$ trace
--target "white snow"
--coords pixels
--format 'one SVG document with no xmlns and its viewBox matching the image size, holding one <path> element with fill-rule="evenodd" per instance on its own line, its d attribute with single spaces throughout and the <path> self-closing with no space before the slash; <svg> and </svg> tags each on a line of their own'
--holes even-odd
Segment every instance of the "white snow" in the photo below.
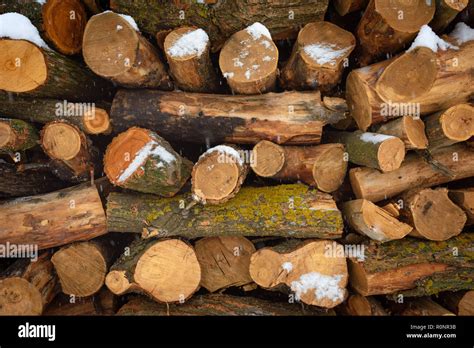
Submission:
<svg viewBox="0 0 474 348">
<path fill-rule="evenodd" d="M 375 133 L 366 132 L 360 135 L 360 139 L 365 142 L 370 142 L 374 144 L 377 144 L 384 141 L 388 139 L 394 138 L 394 136 L 387 135 L 383 134 L 379 134 Z"/>
<path fill-rule="evenodd" d="M 336 59 L 343 56 L 347 53 L 350 48 L 337 49 L 335 44 L 313 44 L 303 47 L 304 52 L 310 56 L 317 64 L 321 65 L 329 63 L 329 64 L 334 65 L 336 64 Z"/>
<path fill-rule="evenodd" d="M 118 176 L 117 181 L 119 183 L 123 182 L 129 178 L 137 169 L 143 165 L 150 156 L 158 157 L 161 162 L 165 162 L 170 163 L 176 160 L 176 157 L 160 145 L 155 141 L 151 140 L 138 151 L 135 155 L 133 160 L 123 172 Z M 157 165 L 158 169 L 160 167 Z"/>
<path fill-rule="evenodd" d="M 240 58 L 233 58 L 234 66 L 237 67 L 242 67 L 244 64 L 238 59 Z"/>
<path fill-rule="evenodd" d="M 191 31 L 182 36 L 169 48 L 167 52 L 170 56 L 175 57 L 181 57 L 190 55 L 194 55 L 201 56 L 208 44 L 209 38 L 207 34 L 204 30 L 200 29 L 195 30 Z"/>
<path fill-rule="evenodd" d="M 246 79 L 250 79 L 251 74 L 251 70 L 249 69 L 247 69 L 245 73 L 245 75 Z"/>
<path fill-rule="evenodd" d="M 270 32 L 264 25 L 259 22 L 256 22 L 245 29 L 251 35 L 254 40 L 259 40 L 262 35 L 266 37 L 271 40 L 272 40 L 272 38 Z"/>
<path fill-rule="evenodd" d="M 20 40 L 26 40 L 42 48 L 49 49 L 47 45 L 43 40 L 40 35 L 37 28 L 33 25 L 29 19 L 21 14 L 11 12 L 9 13 L 5 13 L 0 15 L 0 37 L 6 37 L 11 39 Z"/>
<path fill-rule="evenodd" d="M 458 49 L 458 47 L 454 46 L 447 42 L 442 39 L 437 35 L 432 30 L 428 25 L 423 25 L 420 30 L 417 36 L 410 47 L 407 51 L 408 52 L 418 47 L 426 47 L 430 49 L 434 52 L 437 52 L 438 49 L 445 50 L 450 48 L 453 49 Z"/>
<path fill-rule="evenodd" d="M 39 4 L 44 5 L 45 4 L 47 0 L 36 0 L 35 2 Z"/>
<path fill-rule="evenodd" d="M 315 295 L 318 300 L 327 299 L 331 300 L 335 302 L 339 300 L 343 301 L 345 292 L 344 289 L 339 286 L 339 282 L 343 279 L 343 275 L 336 275 L 332 276 L 324 275 L 318 272 L 310 272 L 300 276 L 299 280 L 291 282 L 291 290 L 295 292 L 295 296 L 296 300 L 300 300 L 302 295 L 311 290 L 314 290 Z"/>
<path fill-rule="evenodd" d="M 459 45 L 461 45 L 469 41 L 470 41 L 474 40 L 474 29 L 462 22 L 459 22 L 449 36 L 455 39 Z"/>
<path fill-rule="evenodd" d="M 234 75 L 234 73 L 232 72 L 224 72 L 223 75 L 224 78 L 232 78 Z"/>
<path fill-rule="evenodd" d="M 266 56 L 261 59 L 264 61 L 270 61 L 273 59 L 269 56 Z"/>
<path fill-rule="evenodd" d="M 293 268 L 293 264 L 290 262 L 284 262 L 281 266 L 281 268 L 285 270 L 288 274 L 289 273 L 291 272 Z"/>
<path fill-rule="evenodd" d="M 201 155 L 200 158 L 211 153 L 216 152 L 222 153 L 234 158 L 239 164 L 239 165 L 243 165 L 243 160 L 238 151 L 235 149 L 229 146 L 225 145 L 219 145 L 212 148 L 211 148 Z"/>
<path fill-rule="evenodd" d="M 133 17 L 124 14 L 116 13 L 117 14 L 127 21 L 132 27 L 134 30 L 139 31 L 139 30 L 138 26 L 133 18 Z M 105 11 L 96 15 L 97 16 L 107 13 L 111 13 L 109 12 L 115 13 L 115 12 L 108 10 L 106 11 Z M 119 30 L 118 27 L 117 30 Z"/>
<path fill-rule="evenodd" d="M 117 25 L 116 28 L 117 31 L 119 31 L 123 29 L 123 26 L 119 25 Z"/>
</svg>

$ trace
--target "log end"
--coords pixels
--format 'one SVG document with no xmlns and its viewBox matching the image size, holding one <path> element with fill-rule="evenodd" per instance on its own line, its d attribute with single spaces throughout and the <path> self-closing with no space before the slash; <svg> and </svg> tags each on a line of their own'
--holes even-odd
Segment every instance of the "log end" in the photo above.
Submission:
<svg viewBox="0 0 474 348">
<path fill-rule="evenodd" d="M 474 107 L 468 104 L 460 104 L 450 108 L 443 113 L 440 119 L 441 127 L 445 136 L 449 139 L 458 142 L 465 141 L 474 135 Z"/>
<path fill-rule="evenodd" d="M 105 109 L 99 108 L 93 108 L 93 110 L 88 110 L 84 113 L 83 118 L 83 123 L 85 131 L 89 134 L 107 134 L 111 132 L 111 124 L 109 115 Z"/>
<path fill-rule="evenodd" d="M 41 144 L 46 153 L 52 158 L 60 160 L 70 160 L 77 156 L 81 149 L 82 140 L 80 131 L 73 125 L 63 122 L 52 122 L 43 127 L 41 134 Z"/>
<path fill-rule="evenodd" d="M 251 167 L 254 172 L 258 175 L 262 177 L 271 177 L 275 175 L 283 168 L 285 161 L 285 155 L 284 151 L 282 147 L 272 142 L 266 140 L 262 140 L 254 146 L 253 151 L 253 161 L 251 161 Z"/>
<path fill-rule="evenodd" d="M 389 172 L 398 169 L 403 161 L 405 157 L 405 146 L 402 140 L 396 137 L 391 137 L 381 143 L 378 149 L 377 156 L 379 166 L 381 171 L 385 172 Z"/>
<path fill-rule="evenodd" d="M 345 150 L 344 145 L 340 144 L 327 144 L 320 147 L 327 147 L 320 155 L 313 165 L 312 174 L 315 182 L 318 189 L 325 192 L 332 192 L 338 189 L 342 184 L 346 175 L 348 164 L 344 157 Z"/>
<path fill-rule="evenodd" d="M 41 294 L 35 286 L 23 278 L 16 277 L 7 278 L 0 281 L 0 315 L 41 315 L 43 311 L 43 302 Z"/>
<path fill-rule="evenodd" d="M 407 140 L 410 145 L 410 148 L 419 149 L 426 149 L 428 146 L 428 140 L 425 133 L 425 126 L 423 121 L 410 116 L 403 116 L 404 130 L 405 128 Z"/>
<path fill-rule="evenodd" d="M 10 144 L 15 141 L 15 134 L 10 124 L 6 122 L 0 122 L 0 148 L 2 148 L 6 147 Z"/>
<path fill-rule="evenodd" d="M 435 12 L 435 1 L 418 1 L 396 0 L 374 0 L 375 4 L 375 10 L 387 23 L 390 27 L 397 31 L 404 33 L 416 33 L 422 25 L 429 23 L 433 17 Z M 402 18 L 399 13 L 404 13 Z"/>
</svg>

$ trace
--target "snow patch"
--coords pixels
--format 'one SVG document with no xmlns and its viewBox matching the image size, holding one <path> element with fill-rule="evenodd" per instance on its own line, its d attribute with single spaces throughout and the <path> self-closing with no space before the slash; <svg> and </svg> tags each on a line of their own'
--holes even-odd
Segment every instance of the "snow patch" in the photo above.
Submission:
<svg viewBox="0 0 474 348">
<path fill-rule="evenodd" d="M 407 51 L 408 52 L 418 47 L 426 47 L 430 49 L 434 52 L 437 52 L 439 48 L 444 51 L 447 49 L 458 49 L 458 47 L 454 46 L 440 38 L 428 25 L 423 25 L 414 41 L 410 47 Z"/>
<path fill-rule="evenodd" d="M 40 35 L 37 28 L 34 26 L 28 18 L 18 13 L 10 12 L 8 13 L 0 14 L 0 37 L 4 37 L 16 40 L 25 40 L 30 42 L 42 48 L 49 49 L 47 45 L 43 40 Z"/>
<path fill-rule="evenodd" d="M 135 30 L 139 32 L 139 30 L 138 26 L 133 18 L 133 17 L 124 14 L 116 13 L 118 15 L 128 22 L 132 27 Z M 115 12 L 108 10 L 106 11 L 105 11 L 96 15 L 97 16 L 107 13 L 115 13 Z M 119 30 L 118 28 L 117 30 Z"/>
<path fill-rule="evenodd" d="M 181 57 L 189 55 L 194 55 L 201 56 L 205 50 L 209 42 L 209 38 L 206 32 L 202 29 L 197 29 L 187 33 L 181 37 L 169 48 L 167 52 L 170 56 L 175 57 Z"/>
<path fill-rule="evenodd" d="M 459 22 L 449 36 L 455 39 L 459 45 L 461 45 L 469 41 L 470 41 L 474 40 L 474 29 L 462 22 Z"/>
<path fill-rule="evenodd" d="M 45 4 L 47 0 L 35 0 L 35 2 L 41 5 L 44 5 Z"/>
<path fill-rule="evenodd" d="M 246 79 L 250 79 L 251 74 L 251 70 L 249 69 L 247 69 L 245 73 L 245 75 Z"/>
<path fill-rule="evenodd" d="M 342 275 L 327 276 L 317 272 L 310 272 L 300 276 L 299 280 L 291 282 L 291 290 L 295 292 L 295 296 L 296 300 L 300 300 L 302 295 L 311 290 L 314 290 L 314 295 L 318 300 L 327 299 L 334 301 L 332 302 L 341 301 L 344 299 L 345 290 L 339 286 L 339 282 L 343 279 Z"/>
<path fill-rule="evenodd" d="M 311 44 L 313 45 L 308 45 L 303 48 L 304 52 L 310 56 L 317 64 L 321 65 L 329 63 L 329 64 L 334 65 L 336 64 L 336 59 L 337 59 L 345 55 L 350 49 L 350 48 L 337 49 L 335 44 Z"/>
<path fill-rule="evenodd" d="M 266 56 L 261 59 L 264 61 L 270 61 L 273 59 L 269 56 Z"/>
<path fill-rule="evenodd" d="M 223 75 L 224 78 L 232 78 L 234 77 L 234 73 L 232 72 L 224 72 Z"/>
<path fill-rule="evenodd" d="M 264 36 L 271 40 L 272 40 L 272 38 L 270 32 L 264 25 L 259 22 L 255 22 L 255 23 L 245 29 L 252 37 L 254 40 L 258 40 L 262 36 Z"/>
<path fill-rule="evenodd" d="M 288 273 L 290 273 L 291 272 L 293 268 L 293 264 L 290 262 L 285 262 L 281 265 L 282 266 L 280 267 Z"/>
<path fill-rule="evenodd" d="M 388 139 L 395 138 L 394 136 L 387 135 L 383 134 L 379 134 L 375 133 L 366 132 L 360 135 L 360 139 L 365 142 L 369 142 L 375 144 L 377 144 L 384 141 Z"/>
<path fill-rule="evenodd" d="M 239 164 L 239 165 L 243 165 L 243 160 L 239 152 L 235 149 L 229 146 L 225 145 L 218 145 L 208 150 L 203 154 L 200 157 L 200 159 L 206 155 L 216 152 L 227 155 L 234 158 Z"/>
<path fill-rule="evenodd" d="M 119 25 L 117 25 L 116 28 L 117 31 L 119 31 L 123 29 L 123 26 Z"/>
</svg>

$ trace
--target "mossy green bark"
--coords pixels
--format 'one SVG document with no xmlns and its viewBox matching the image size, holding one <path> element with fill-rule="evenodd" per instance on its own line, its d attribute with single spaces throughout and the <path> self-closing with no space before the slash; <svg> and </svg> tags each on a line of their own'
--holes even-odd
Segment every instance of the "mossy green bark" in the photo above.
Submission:
<svg viewBox="0 0 474 348">
<path fill-rule="evenodd" d="M 294 184 L 269 187 L 244 187 L 231 201 L 218 205 L 204 205 L 194 204 L 190 193 L 176 196 L 172 198 L 162 199 L 155 196 L 123 193 L 111 193 L 108 198 L 107 209 L 108 225 L 109 231 L 142 233 L 144 228 L 158 236 L 172 236 L 176 235 L 191 238 L 228 235 L 241 236 L 276 236 L 302 238 L 321 238 L 332 239 L 341 237 L 343 228 L 342 217 L 330 195 L 321 193 L 304 185 Z"/>
<path fill-rule="evenodd" d="M 13 133 L 10 141 L 2 147 L 0 147 L 0 151 L 11 152 L 28 150 L 38 144 L 39 136 L 37 131 L 35 127 L 24 121 L 16 119 L 0 119 L 0 123 L 6 124 L 10 128 Z"/>
</svg>

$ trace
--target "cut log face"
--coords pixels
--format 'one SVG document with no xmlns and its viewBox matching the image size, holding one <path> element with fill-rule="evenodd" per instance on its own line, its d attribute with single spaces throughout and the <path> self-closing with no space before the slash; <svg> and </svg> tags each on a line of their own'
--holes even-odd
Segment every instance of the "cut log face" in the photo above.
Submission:
<svg viewBox="0 0 474 348">
<path fill-rule="evenodd" d="M 193 248 L 183 241 L 175 239 L 167 240 L 151 240 L 144 242 L 141 248 L 133 249 L 139 244 L 131 244 L 131 257 L 123 257 L 116 262 L 106 277 L 106 286 L 114 293 L 118 295 L 131 291 L 137 291 L 144 292 L 159 302 L 172 302 L 183 301 L 190 297 L 199 287 L 201 279 L 201 269 Z"/>
<path fill-rule="evenodd" d="M 86 111 L 82 117 L 82 123 L 84 130 L 87 134 L 108 134 L 112 131 L 109 115 L 105 109 L 95 107 L 93 110 Z"/>
<path fill-rule="evenodd" d="M 88 22 L 84 33 L 83 46 L 83 54 L 85 62 L 96 74 L 109 79 L 123 86 L 130 87 L 155 88 L 170 88 L 171 86 L 168 76 L 155 48 L 144 38 L 140 34 L 137 28 L 126 19 L 118 14 L 111 12 L 106 12 L 93 16 Z"/>
<path fill-rule="evenodd" d="M 0 119 L 0 150 L 12 152 L 26 150 L 31 148 L 37 145 L 39 139 L 37 130 L 31 125 L 21 120 L 11 119 Z"/>
<path fill-rule="evenodd" d="M 420 149 L 426 149 L 428 145 L 428 140 L 425 133 L 425 123 L 420 119 L 415 118 L 411 116 L 404 116 L 383 124 L 380 127 L 376 128 L 376 132 L 397 137 L 403 141 L 407 150 Z"/>
<path fill-rule="evenodd" d="M 174 151 L 169 143 L 155 133 L 146 129 L 134 127 L 114 138 L 107 148 L 104 158 L 104 170 L 111 183 L 118 186 L 142 192 L 158 194 L 164 196 L 172 196 L 178 192 L 190 177 L 192 166 L 191 162 Z"/>
<path fill-rule="evenodd" d="M 344 145 L 340 144 L 326 144 L 315 146 L 302 147 L 290 146 L 281 146 L 265 140 L 263 140 L 253 147 L 251 166 L 254 172 L 259 176 L 285 180 L 300 180 L 309 185 L 312 185 L 325 192 L 332 192 L 338 189 L 341 185 L 344 179 L 347 168 L 347 162 L 344 157 Z"/>
<path fill-rule="evenodd" d="M 273 90 L 275 86 L 278 71 L 277 67 L 278 59 L 278 50 L 271 37 L 270 33 L 267 28 L 258 22 L 232 35 L 225 44 L 222 49 L 219 58 L 219 66 L 230 87 L 234 93 L 241 94 L 261 94 Z"/>
<path fill-rule="evenodd" d="M 392 0 L 371 0 L 366 9 L 357 29 L 357 35 L 359 39 L 361 47 L 359 58 L 359 62 L 362 66 L 369 64 L 374 60 L 383 54 L 390 53 L 395 53 L 403 48 L 403 46 L 412 40 L 420 29 L 422 25 L 428 24 L 434 16 L 435 8 L 434 2 L 418 1 Z"/>
<path fill-rule="evenodd" d="M 466 222 L 466 215 L 463 210 L 451 201 L 448 196 L 448 190 L 443 188 L 433 189 L 427 189 L 409 191 L 403 197 L 403 207 L 400 214 L 415 228 L 410 234 L 415 237 L 438 241 L 444 241 L 460 234 Z"/>
<path fill-rule="evenodd" d="M 353 229 L 360 233 L 380 242 L 385 242 L 393 240 L 400 239 L 404 237 L 414 229 L 410 226 L 401 222 L 396 218 L 382 208 L 377 206 L 371 202 L 363 199 L 359 199 L 344 203 L 342 211 L 345 218 Z"/>
<path fill-rule="evenodd" d="M 474 188 L 467 188 L 465 189 L 457 189 L 449 190 L 449 198 L 460 207 L 463 209 L 467 216 L 467 220 L 466 225 L 474 225 Z"/>
<path fill-rule="evenodd" d="M 250 257 L 255 252 L 255 248 L 252 242 L 243 237 L 235 237 L 229 236 L 227 237 L 215 237 L 203 238 L 196 242 L 195 247 L 196 255 L 202 269 L 201 285 L 209 291 L 213 292 L 230 287 L 238 287 L 253 283 L 249 273 Z"/>
<path fill-rule="evenodd" d="M 170 32 L 164 41 L 163 48 L 166 54 L 167 60 L 170 67 L 170 72 L 175 82 L 180 89 L 193 92 L 211 92 L 218 89 L 218 80 L 210 58 L 210 45 L 207 33 L 201 29 L 189 27 L 181 27 Z"/>
<path fill-rule="evenodd" d="M 195 200 L 204 204 L 218 204 L 226 202 L 237 194 L 247 175 L 249 167 L 240 154 L 238 148 L 225 145 L 220 145 L 210 149 L 199 158 L 198 162 L 194 165 L 192 173 L 192 193 Z"/>
<path fill-rule="evenodd" d="M 334 242 L 321 240 L 307 243 L 292 250 L 287 250 L 280 253 L 269 248 L 260 249 L 252 255 L 250 265 L 250 275 L 257 284 L 265 288 L 273 288 L 285 283 L 295 294 L 295 299 L 308 304 L 328 308 L 332 308 L 343 302 L 347 295 L 346 288 L 348 277 L 345 257 L 338 254 L 336 249 L 334 256 L 327 251 L 332 248 L 342 249 L 342 246 Z"/>
<path fill-rule="evenodd" d="M 307 24 L 299 33 L 291 56 L 288 62 L 282 71 L 282 81 L 285 88 L 294 89 L 318 89 L 323 91 L 327 91 L 331 89 L 340 81 L 344 67 L 343 63 L 347 58 L 355 47 L 356 41 L 354 37 L 350 32 L 346 31 L 331 23 L 322 21 Z"/>
<path fill-rule="evenodd" d="M 425 118 L 426 132 L 429 142 L 429 147 L 431 151 L 437 148 L 451 145 L 458 142 L 466 141 L 472 136 L 474 136 L 474 107 L 468 104 L 459 104 L 448 109 L 434 114 Z"/>
</svg>

